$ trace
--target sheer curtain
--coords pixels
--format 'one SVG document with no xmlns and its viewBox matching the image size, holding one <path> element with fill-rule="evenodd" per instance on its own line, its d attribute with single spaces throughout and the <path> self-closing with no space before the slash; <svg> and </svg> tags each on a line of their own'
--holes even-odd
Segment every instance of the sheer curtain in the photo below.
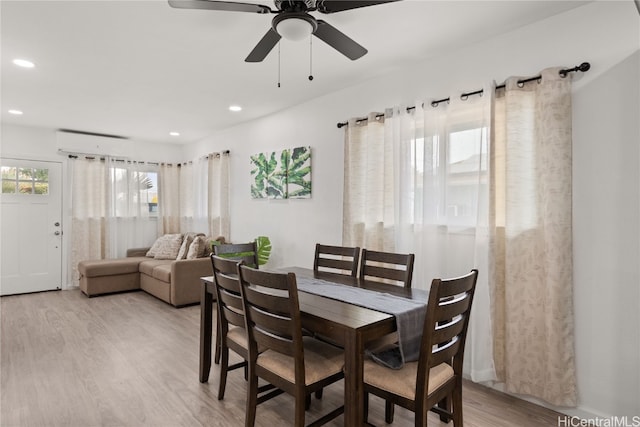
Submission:
<svg viewBox="0 0 640 427">
<path fill-rule="evenodd" d="M 384 115 L 371 113 L 366 120 L 350 119 L 345 138 L 345 175 L 343 244 L 391 252 L 416 253 L 412 287 L 427 289 L 434 277 L 453 277 L 468 273 L 474 267 L 481 271 L 475 297 L 482 302 L 474 304 L 468 339 L 466 370 L 474 381 L 495 380 L 492 356 L 490 313 L 488 299 L 487 231 L 488 177 L 488 139 L 491 114 L 491 95 L 463 100 L 453 96 L 450 104 L 422 108 L 419 103 L 410 113 L 403 106 L 387 110 Z"/>
<path fill-rule="evenodd" d="M 571 125 L 570 78 L 560 78 L 557 68 L 542 72 L 541 83 L 517 84 L 518 78 L 508 79 L 506 90 L 496 92 L 494 84 L 483 87 L 483 96 L 450 95 L 451 102 L 434 106 L 418 102 L 412 111 L 402 108 L 389 109 L 382 118 L 372 112 L 366 120 L 350 120 L 345 135 L 345 171 L 343 244 L 388 251 L 416 253 L 413 287 L 426 288 L 433 277 L 448 277 L 464 274 L 474 267 L 480 270 L 466 349 L 465 373 L 477 382 L 495 380 L 504 382 L 508 391 L 535 396 L 556 405 L 573 406 L 576 402 L 573 338 L 571 213 Z"/>
<path fill-rule="evenodd" d="M 71 246 L 70 267 L 73 284 L 77 285 L 78 278 L 77 265 L 81 260 L 124 257 L 128 248 L 149 246 L 156 239 L 156 220 L 150 214 L 155 203 L 152 199 L 157 187 L 155 180 L 155 166 L 143 163 L 105 158 L 80 157 L 70 159 L 69 166 L 71 181 Z"/>
<path fill-rule="evenodd" d="M 456 277 L 467 273 L 473 268 L 479 268 L 479 274 L 469 328 L 465 359 L 465 370 L 472 380 L 479 382 L 496 379 L 492 354 L 491 320 L 489 306 L 488 264 L 489 142 L 493 88 L 489 86 L 483 89 L 483 95 L 461 99 L 460 94 L 452 94 L 449 102 L 436 105 L 418 103 L 412 114 L 403 113 L 403 133 L 399 143 L 399 174 L 398 186 L 401 190 L 397 212 L 397 236 L 401 247 L 411 249 L 416 255 L 414 278 L 423 286 L 428 286 L 434 277 Z"/>
<path fill-rule="evenodd" d="M 575 406 L 577 399 L 574 356 L 572 270 L 572 176 L 571 79 L 560 77 L 558 68 L 544 70 L 539 84 L 518 85 L 517 78 L 507 79 L 506 90 L 498 93 L 495 110 L 491 218 L 492 226 L 491 245 L 495 259 L 491 276 L 495 341 L 494 346 L 496 367 L 500 380 L 504 381 L 508 391 L 536 396 L 556 405 Z"/>
<path fill-rule="evenodd" d="M 80 261 L 91 259 L 102 259 L 108 257 L 109 253 L 108 224 L 107 218 L 108 206 L 108 182 L 109 172 L 106 161 L 94 158 L 76 158 L 69 161 L 69 165 L 72 189 L 71 194 L 71 223 L 70 276 L 73 285 L 78 286 L 79 277 L 77 266 Z"/>
<path fill-rule="evenodd" d="M 157 166 L 140 162 L 110 159 L 108 163 L 109 167 L 109 200 L 108 215 L 109 231 L 108 235 L 112 257 L 124 257 L 128 248 L 151 246 L 155 239 L 157 234 L 156 217 L 157 213 L 152 211 L 154 194 L 157 198 Z"/>
<path fill-rule="evenodd" d="M 178 165 L 162 164 L 159 169 L 159 213 L 158 230 L 160 234 L 192 232 L 199 232 L 207 234 L 214 238 L 221 235 L 228 238 L 230 226 L 229 201 L 229 153 L 214 153 L 195 161 Z"/>
</svg>

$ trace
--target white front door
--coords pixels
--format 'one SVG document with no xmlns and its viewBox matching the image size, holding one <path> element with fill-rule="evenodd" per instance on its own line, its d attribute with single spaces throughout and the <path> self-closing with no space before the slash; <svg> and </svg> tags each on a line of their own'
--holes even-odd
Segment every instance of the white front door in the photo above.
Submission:
<svg viewBox="0 0 640 427">
<path fill-rule="evenodd" d="M 60 289 L 62 282 L 62 224 L 61 163 L 1 158 L 0 163 L 2 178 L 2 190 L 0 194 L 0 295 L 7 295 Z"/>
</svg>

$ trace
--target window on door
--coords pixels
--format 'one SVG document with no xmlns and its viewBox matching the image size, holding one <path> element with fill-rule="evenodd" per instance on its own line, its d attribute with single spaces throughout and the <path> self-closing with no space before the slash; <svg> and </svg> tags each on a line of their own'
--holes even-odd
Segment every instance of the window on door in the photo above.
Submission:
<svg viewBox="0 0 640 427">
<path fill-rule="evenodd" d="M 20 194 L 45 195 L 49 195 L 49 169 L 23 167 L 1 166 L 2 194 Z"/>
</svg>

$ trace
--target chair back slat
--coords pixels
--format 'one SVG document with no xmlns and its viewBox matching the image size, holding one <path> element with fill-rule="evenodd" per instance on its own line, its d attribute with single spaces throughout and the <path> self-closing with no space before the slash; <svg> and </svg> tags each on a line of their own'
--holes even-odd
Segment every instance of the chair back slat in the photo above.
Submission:
<svg viewBox="0 0 640 427">
<path fill-rule="evenodd" d="M 475 283 L 471 283 L 471 281 L 467 275 L 460 277 L 451 279 L 443 280 L 446 284 L 446 286 L 440 288 L 440 298 L 443 299 L 461 294 L 470 292 L 475 286 Z"/>
<path fill-rule="evenodd" d="M 457 298 L 455 297 L 451 297 L 450 296 L 451 300 L 446 300 L 441 302 L 436 319 L 435 317 L 436 322 L 440 322 L 445 321 L 451 319 L 457 315 L 466 311 L 470 305 L 471 301 L 468 293 L 466 294 L 459 294 Z"/>
<path fill-rule="evenodd" d="M 382 281 L 392 281 L 407 288 L 411 288 L 414 262 L 415 258 L 415 254 L 402 254 L 386 252 L 372 251 L 363 248 L 361 256 L 360 278 L 365 280 L 376 281 L 380 281 L 375 279 L 383 279 Z"/>
<path fill-rule="evenodd" d="M 252 305 L 248 308 L 251 310 L 251 315 L 252 323 L 256 324 L 258 329 L 286 339 L 291 340 L 293 333 L 291 329 L 292 325 L 291 318 L 282 316 L 283 315 L 267 312 Z"/>
<path fill-rule="evenodd" d="M 220 291 L 218 296 L 219 306 L 227 307 L 234 311 L 241 313 L 243 310 L 241 297 L 239 293 L 235 293 L 226 289 L 219 287 Z"/>
<path fill-rule="evenodd" d="M 317 260 L 316 271 L 322 268 L 338 270 L 352 271 L 353 260 L 338 259 L 326 258 L 321 258 Z"/>
<path fill-rule="evenodd" d="M 245 294 L 247 299 L 251 304 L 251 305 L 270 312 L 278 314 L 282 316 L 290 316 L 290 308 L 286 293 L 280 292 L 283 290 L 270 288 L 264 288 L 260 289 L 254 286 L 252 286 L 245 289 Z"/>
<path fill-rule="evenodd" d="M 252 242 L 236 244 L 225 244 L 215 245 L 213 248 L 213 252 L 216 256 L 241 262 L 251 267 L 258 268 L 259 264 L 257 252 L 257 245 L 255 241 Z"/>
<path fill-rule="evenodd" d="M 229 324 L 240 327 L 245 328 L 244 319 L 244 314 L 235 310 L 231 310 L 227 307 L 222 307 L 223 314 Z"/>
<path fill-rule="evenodd" d="M 296 372 L 304 372 L 302 341 L 302 332 L 297 289 L 295 274 L 291 273 L 277 273 L 262 271 L 244 266 L 239 266 L 238 271 L 241 284 L 241 292 L 245 315 L 245 320 L 249 338 L 250 358 L 257 358 L 257 345 L 262 349 L 269 349 L 293 357 L 300 366 L 296 366 Z"/>
<path fill-rule="evenodd" d="M 398 269 L 374 265 L 368 265 L 366 268 L 366 275 L 369 280 L 371 277 L 392 280 L 402 282 L 406 281 L 406 271 Z"/>
<path fill-rule="evenodd" d="M 237 267 L 239 263 L 235 260 L 222 258 L 212 254 L 211 259 L 214 276 L 214 283 L 218 305 L 218 319 L 224 331 L 228 330 L 228 324 L 245 328 L 244 316 L 240 290 L 240 283 L 237 274 Z"/>
<path fill-rule="evenodd" d="M 332 246 L 328 245 L 316 244 L 314 263 L 314 271 L 324 271 L 341 274 L 345 272 L 352 277 L 357 277 L 358 266 L 360 254 L 360 247 L 354 247 Z"/>
<path fill-rule="evenodd" d="M 454 337 L 454 339 L 442 347 L 438 347 L 434 348 L 431 358 L 431 362 L 434 367 L 442 363 L 446 362 L 451 363 L 451 361 L 460 350 L 462 344 L 459 337 Z"/>
<path fill-rule="evenodd" d="M 434 279 L 431 285 L 424 326 L 418 369 L 416 388 L 416 399 L 423 398 L 428 394 L 429 369 L 442 363 L 448 363 L 453 367 L 455 376 L 461 376 L 466 336 L 471 308 L 477 280 L 478 272 L 475 268 L 467 275 L 451 279 Z"/>
<path fill-rule="evenodd" d="M 441 345 L 450 341 L 456 336 L 463 332 L 464 324 L 464 319 L 462 316 L 458 316 L 453 319 L 449 319 L 449 321 L 440 325 L 434 330 L 432 340 L 433 345 Z"/>
</svg>

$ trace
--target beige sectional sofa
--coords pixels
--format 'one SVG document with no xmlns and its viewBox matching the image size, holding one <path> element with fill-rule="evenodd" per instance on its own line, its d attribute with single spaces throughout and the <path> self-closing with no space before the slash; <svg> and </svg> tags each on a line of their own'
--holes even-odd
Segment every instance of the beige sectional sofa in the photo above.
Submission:
<svg viewBox="0 0 640 427">
<path fill-rule="evenodd" d="M 212 276 L 212 267 L 207 250 L 197 253 L 195 259 L 191 253 L 191 259 L 157 259 L 150 252 L 150 248 L 128 249 L 126 258 L 82 261 L 77 265 L 80 277 L 79 286 L 83 293 L 90 297 L 118 292 L 136 290 L 140 289 L 176 307 L 189 305 L 200 302 L 201 286 L 201 276 Z M 189 238 L 185 235 L 181 248 L 187 245 Z M 178 253 L 182 257 L 187 255 Z M 172 256 L 168 254 L 165 258 Z"/>
</svg>

